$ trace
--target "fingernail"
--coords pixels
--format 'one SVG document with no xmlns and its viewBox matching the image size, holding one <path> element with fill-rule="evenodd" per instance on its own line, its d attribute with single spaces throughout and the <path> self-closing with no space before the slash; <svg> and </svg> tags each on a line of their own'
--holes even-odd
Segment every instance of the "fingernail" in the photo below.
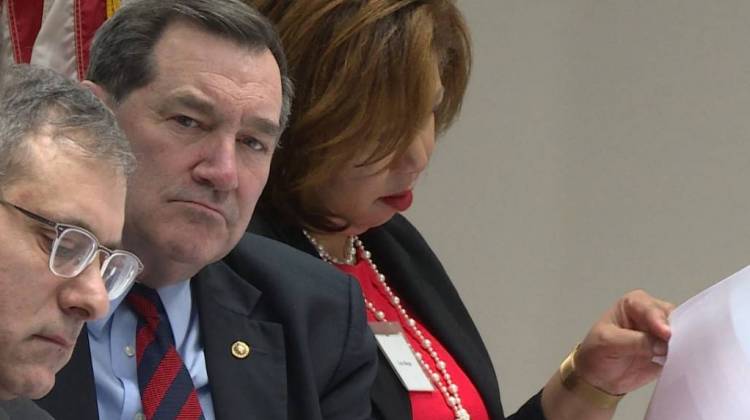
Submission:
<svg viewBox="0 0 750 420">
<path fill-rule="evenodd" d="M 661 341 L 657 341 L 653 346 L 652 348 L 652 352 L 656 355 L 661 356 L 666 355 L 667 351 L 667 345 L 665 342 Z"/>
</svg>

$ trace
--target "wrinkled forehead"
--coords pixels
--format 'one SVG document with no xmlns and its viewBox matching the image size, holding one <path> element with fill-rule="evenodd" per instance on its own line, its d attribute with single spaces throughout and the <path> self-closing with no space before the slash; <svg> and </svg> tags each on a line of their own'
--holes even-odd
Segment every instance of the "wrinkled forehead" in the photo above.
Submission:
<svg viewBox="0 0 750 420">
<path fill-rule="evenodd" d="M 255 79 L 262 78 L 266 81 L 280 83 L 280 68 L 268 46 L 261 44 L 242 43 L 227 36 L 214 33 L 189 22 L 177 21 L 167 26 L 155 44 L 151 56 L 151 62 L 156 77 L 172 77 L 176 73 L 198 73 L 205 72 L 214 73 L 237 79 L 239 83 L 244 79 Z M 271 56 L 269 61 L 273 63 L 273 71 L 266 71 L 269 63 L 263 59 L 267 55 Z"/>
<path fill-rule="evenodd" d="M 222 38 L 208 36 L 210 38 L 196 41 L 204 53 L 198 53 L 184 45 L 182 39 L 168 40 L 156 50 L 157 55 L 154 78 L 141 92 L 151 110 L 164 116 L 180 111 L 189 111 L 187 116 L 204 118 L 208 121 L 230 123 L 244 130 L 249 130 L 276 138 L 281 132 L 280 122 L 282 103 L 281 79 L 278 65 L 270 50 L 250 51 Z"/>
</svg>

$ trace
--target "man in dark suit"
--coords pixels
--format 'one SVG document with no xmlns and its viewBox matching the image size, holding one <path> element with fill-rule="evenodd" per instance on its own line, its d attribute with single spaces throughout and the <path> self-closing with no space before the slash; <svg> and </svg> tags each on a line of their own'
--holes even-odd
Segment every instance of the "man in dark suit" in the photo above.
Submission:
<svg viewBox="0 0 750 420">
<path fill-rule="evenodd" d="M 130 181 L 123 242 L 143 259 L 146 268 L 127 297 L 111 301 L 110 314 L 101 320 L 88 323 L 70 365 L 58 375 L 57 387 L 40 403 L 58 419 L 204 418 L 209 419 L 360 419 L 370 417 L 369 389 L 375 374 L 375 343 L 367 328 L 360 290 L 351 278 L 279 243 L 243 233 L 268 176 L 271 157 L 289 114 L 292 91 L 281 46 L 269 22 L 239 0 L 162 0 L 130 2 L 99 30 L 92 47 L 86 85 L 112 108 L 138 159 L 137 169 Z"/>
<path fill-rule="evenodd" d="M 107 314 L 108 291 L 115 295 L 117 286 L 128 287 L 134 280 L 139 262 L 132 254 L 112 249 L 120 242 L 124 220 L 126 177 L 134 162 L 129 146 L 111 114 L 98 99 L 75 83 L 51 71 L 25 65 L 11 66 L 0 73 L 0 229 L 2 236 L 0 243 L 0 419 L 45 419 L 50 417 L 27 399 L 41 397 L 53 387 L 56 374 L 69 359 L 84 323 Z M 129 272 L 117 270 L 129 264 L 136 270 Z"/>
</svg>

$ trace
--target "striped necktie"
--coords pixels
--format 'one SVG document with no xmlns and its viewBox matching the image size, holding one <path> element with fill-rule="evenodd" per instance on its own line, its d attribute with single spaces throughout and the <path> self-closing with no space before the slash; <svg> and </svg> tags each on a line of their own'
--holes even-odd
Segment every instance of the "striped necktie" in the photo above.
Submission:
<svg viewBox="0 0 750 420">
<path fill-rule="evenodd" d="M 147 420 L 198 420 L 203 418 L 195 387 L 188 371 L 175 347 L 172 330 L 161 300 L 157 292 L 140 284 L 135 284 L 127 296 L 127 302 L 138 317 L 136 335 L 136 355 L 138 380 L 144 414 Z"/>
</svg>

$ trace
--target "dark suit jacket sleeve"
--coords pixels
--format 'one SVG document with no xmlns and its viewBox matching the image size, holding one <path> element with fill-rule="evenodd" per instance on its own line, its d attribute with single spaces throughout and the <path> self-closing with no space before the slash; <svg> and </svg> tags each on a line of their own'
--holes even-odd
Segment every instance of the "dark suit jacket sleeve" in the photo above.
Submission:
<svg viewBox="0 0 750 420">
<path fill-rule="evenodd" d="M 16 399 L 9 401 L 0 401 L 0 420 L 6 419 L 13 420 L 53 420 L 53 418 L 45 411 L 40 408 L 32 401 L 25 399 Z"/>
<path fill-rule="evenodd" d="M 514 414 L 509 417 L 508 416 L 508 420 L 547 420 L 543 414 L 541 402 L 541 391 L 540 391 L 530 399 Z"/>
<path fill-rule="evenodd" d="M 369 402 L 369 392 L 377 370 L 374 340 L 367 325 L 365 309 L 363 305 L 362 292 L 353 278 L 350 286 L 349 326 L 347 336 L 339 364 L 331 381 L 324 391 L 320 401 L 323 418 L 332 420 L 367 419 L 372 415 Z"/>
</svg>

